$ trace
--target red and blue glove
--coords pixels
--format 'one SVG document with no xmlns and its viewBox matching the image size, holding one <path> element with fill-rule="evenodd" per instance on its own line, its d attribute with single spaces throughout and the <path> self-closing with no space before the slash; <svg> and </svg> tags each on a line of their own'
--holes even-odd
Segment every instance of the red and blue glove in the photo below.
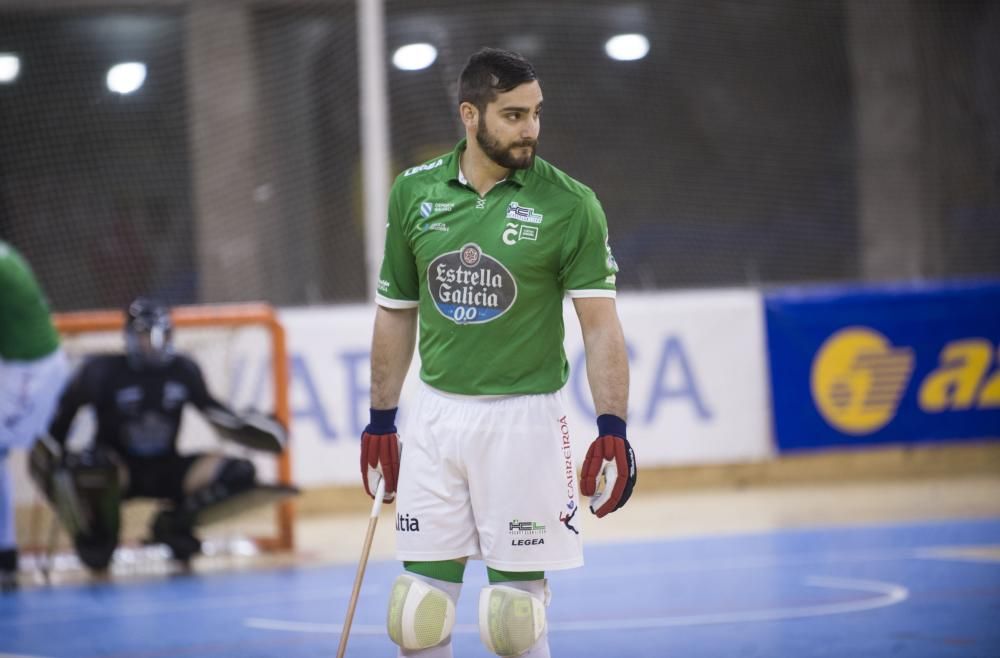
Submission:
<svg viewBox="0 0 1000 658">
<path fill-rule="evenodd" d="M 600 518 L 622 507 L 629 500 L 635 485 L 637 475 L 634 452 L 626 437 L 626 422 L 617 416 L 609 414 L 603 414 L 597 418 L 598 435 L 589 448 L 583 463 L 580 484 L 581 493 L 591 498 L 590 511 Z"/>
<path fill-rule="evenodd" d="M 400 460 L 399 440 L 395 424 L 396 408 L 386 410 L 370 409 L 370 422 L 364 430 L 361 439 L 361 471 L 364 487 L 369 496 L 373 498 L 380 479 L 385 479 L 385 493 L 382 502 L 391 503 L 395 497 Z"/>
</svg>

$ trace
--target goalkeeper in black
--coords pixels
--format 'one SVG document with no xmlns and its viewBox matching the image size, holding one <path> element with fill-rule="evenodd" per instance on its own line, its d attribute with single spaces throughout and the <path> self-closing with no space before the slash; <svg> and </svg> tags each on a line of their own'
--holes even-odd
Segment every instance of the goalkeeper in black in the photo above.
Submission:
<svg viewBox="0 0 1000 658">
<path fill-rule="evenodd" d="M 177 443 L 184 405 L 192 403 L 223 436 L 249 447 L 269 452 L 281 452 L 287 437 L 283 425 L 260 413 L 237 414 L 211 395 L 196 362 L 174 351 L 169 308 L 158 302 L 141 297 L 128 306 L 125 322 L 126 353 L 94 355 L 81 365 L 64 391 L 47 437 L 38 443 L 29 464 L 33 477 L 52 502 L 72 538 L 81 562 L 96 572 L 106 571 L 118 542 L 121 499 L 156 498 L 166 503 L 152 520 L 152 541 L 168 545 L 174 558 L 185 566 L 200 551 L 201 543 L 194 532 L 200 515 L 257 487 L 255 468 L 252 461 L 216 453 L 179 454 Z M 71 453 L 64 449 L 72 421 L 80 407 L 92 406 L 96 416 L 96 433 L 90 450 Z"/>
</svg>

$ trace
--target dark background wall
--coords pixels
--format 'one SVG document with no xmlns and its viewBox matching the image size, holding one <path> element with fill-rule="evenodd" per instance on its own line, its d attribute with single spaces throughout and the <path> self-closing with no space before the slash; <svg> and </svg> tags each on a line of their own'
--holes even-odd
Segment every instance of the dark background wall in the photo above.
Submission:
<svg viewBox="0 0 1000 658">
<path fill-rule="evenodd" d="M 821 1 L 537 2 L 386 1 L 387 48 L 423 40 L 438 47 L 438 60 L 422 72 L 389 71 L 393 173 L 449 149 L 460 135 L 453 84 L 469 53 L 486 44 L 519 50 L 535 63 L 547 98 L 539 154 L 594 188 L 607 210 L 623 290 L 998 275 L 1000 269 L 1000 3 L 984 1 Z M 0 0 L 0 52 L 19 52 L 23 70 L 15 84 L 0 85 L 0 235 L 27 252 L 58 309 L 121 305 L 137 292 L 157 293 L 176 303 L 261 298 L 283 305 L 361 300 L 366 297 L 360 171 L 355 2 L 138 2 L 59 1 L 43 11 L 25 2 Z M 107 92 L 102 79 L 111 63 L 132 59 L 147 62 L 147 83 L 136 95 L 120 96 Z M 612 61 L 602 50 L 606 38 L 621 32 L 643 32 L 650 40 L 649 56 L 634 62 Z"/>
</svg>

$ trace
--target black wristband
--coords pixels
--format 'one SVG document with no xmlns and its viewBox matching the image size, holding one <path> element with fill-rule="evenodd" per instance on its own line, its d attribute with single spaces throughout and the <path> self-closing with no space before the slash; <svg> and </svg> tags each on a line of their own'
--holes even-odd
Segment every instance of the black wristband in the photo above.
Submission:
<svg viewBox="0 0 1000 658">
<path fill-rule="evenodd" d="M 370 409 L 370 422 L 366 431 L 372 434 L 388 434 L 396 432 L 395 422 L 398 406 L 390 409 Z"/>
<path fill-rule="evenodd" d="M 626 439 L 626 421 L 616 415 L 610 414 L 601 414 L 597 419 L 598 432 L 599 436 L 610 435 Z"/>
</svg>

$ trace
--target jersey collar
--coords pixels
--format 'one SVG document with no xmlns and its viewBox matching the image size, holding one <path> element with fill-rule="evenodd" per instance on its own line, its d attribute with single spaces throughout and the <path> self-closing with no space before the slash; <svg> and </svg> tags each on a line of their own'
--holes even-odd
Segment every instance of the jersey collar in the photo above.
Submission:
<svg viewBox="0 0 1000 658">
<path fill-rule="evenodd" d="M 465 149 L 467 144 L 467 140 L 463 138 L 458 143 L 452 153 L 452 161 L 446 169 L 448 176 L 448 180 L 453 180 L 458 182 L 464 186 L 468 186 L 468 182 L 460 168 L 460 158 L 461 154 Z M 508 181 L 513 182 L 522 188 L 526 183 L 527 177 L 532 168 L 527 169 L 519 169 L 515 170 L 504 179 L 496 184 Z"/>
</svg>

